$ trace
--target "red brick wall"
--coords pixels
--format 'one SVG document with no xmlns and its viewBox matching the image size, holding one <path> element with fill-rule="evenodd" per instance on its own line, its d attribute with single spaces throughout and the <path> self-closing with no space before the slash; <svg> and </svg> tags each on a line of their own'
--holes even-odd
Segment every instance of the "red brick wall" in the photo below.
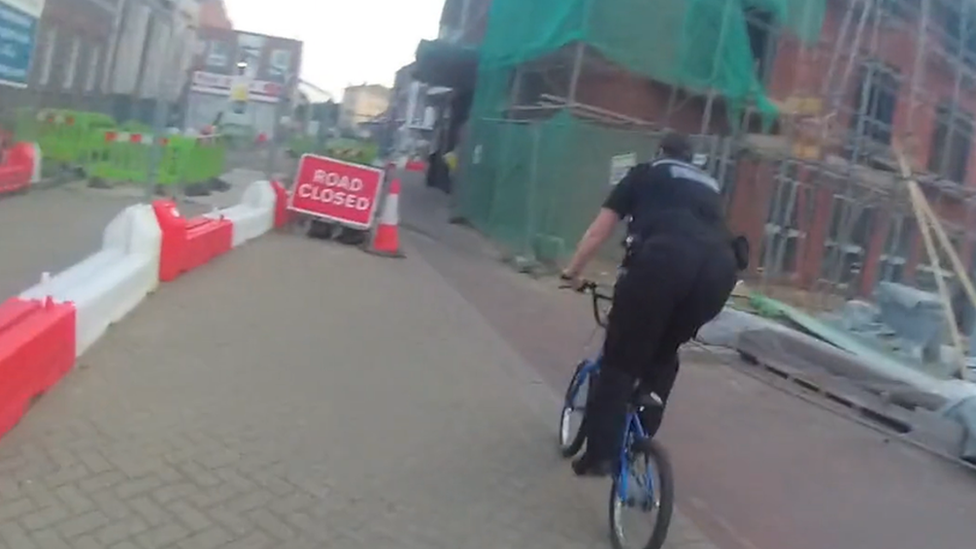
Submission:
<svg viewBox="0 0 976 549">
<path fill-rule="evenodd" d="M 925 169 L 931 155 L 940 152 L 931 150 L 937 104 L 952 98 L 956 75 L 933 49 L 941 45 L 942 37 L 929 35 L 926 39 L 928 52 L 920 78 L 921 90 L 915 97 L 914 116 L 910 121 L 912 72 L 918 40 L 917 24 L 898 22 L 881 26 L 873 59 L 897 68 L 902 76 L 894 119 L 893 138 L 914 153 L 916 167 Z M 772 97 L 783 101 L 792 95 L 824 97 L 826 112 L 831 112 L 835 98 L 821 95 L 828 74 L 833 45 L 837 43 L 844 9 L 830 1 L 819 48 L 805 48 L 795 38 L 784 37 L 779 42 L 768 89 Z M 817 281 L 823 258 L 823 243 L 831 213 L 831 198 L 834 191 L 824 188 L 814 191 L 813 218 L 809 226 L 798 269 L 799 279 L 806 287 Z M 743 180 L 754 176 L 756 168 L 740 163 L 736 194 L 745 193 L 743 197 L 733 197 L 730 216 L 735 219 L 750 220 L 751 233 L 761 240 L 761 230 L 756 229 L 765 222 L 767 201 L 761 213 L 752 200 L 764 200 L 757 194 L 755 182 L 743 185 Z M 876 215 L 863 269 L 861 291 L 868 294 L 878 274 L 878 257 L 882 252 L 888 229 L 888 216 L 880 210 Z M 836 124 L 841 128 L 848 128 L 857 100 L 860 64 L 865 58 L 855 60 L 845 87 L 836 98 L 841 101 Z M 965 227 L 967 233 L 972 230 L 963 205 L 953 198 L 929 196 L 930 201 L 942 219 Z M 916 235 L 916 242 L 906 270 L 906 278 L 912 279 L 917 262 L 928 262 L 920 237 Z M 976 115 L 976 93 L 963 87 L 959 96 L 960 108 Z M 964 186 L 976 186 L 976 151 L 970 155 Z M 839 82 L 847 63 L 847 53 L 842 51 L 834 70 L 834 82 Z M 974 239 L 968 238 L 962 246 L 963 261 L 968 265 L 973 253 Z M 868 24 L 861 46 L 869 49 L 872 26 Z M 753 248 L 760 249 L 760 240 L 755 240 Z M 761 176 L 768 177 L 771 185 L 772 171 Z M 857 21 L 856 17 L 850 28 L 855 28 Z M 757 214 L 762 220 L 751 220 Z M 939 17 L 933 13 L 933 22 Z"/>
<path fill-rule="evenodd" d="M 230 20 L 223 0 L 206 0 L 200 4 L 200 27 L 207 27 L 225 29 L 233 29 L 232 21 Z"/>
</svg>

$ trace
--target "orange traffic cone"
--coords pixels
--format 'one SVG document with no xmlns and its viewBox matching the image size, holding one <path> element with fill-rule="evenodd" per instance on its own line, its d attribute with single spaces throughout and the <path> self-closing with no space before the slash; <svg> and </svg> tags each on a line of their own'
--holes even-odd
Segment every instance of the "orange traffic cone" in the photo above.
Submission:
<svg viewBox="0 0 976 549">
<path fill-rule="evenodd" d="M 400 189 L 400 179 L 392 179 L 383 207 L 382 212 L 367 251 L 377 255 L 400 258 L 404 257 L 399 244 L 399 225 L 398 205 Z"/>
</svg>

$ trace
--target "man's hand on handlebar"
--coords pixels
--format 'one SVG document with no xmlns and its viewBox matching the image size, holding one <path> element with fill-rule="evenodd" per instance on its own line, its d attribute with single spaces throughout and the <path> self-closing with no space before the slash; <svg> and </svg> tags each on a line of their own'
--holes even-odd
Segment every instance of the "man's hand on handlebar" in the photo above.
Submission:
<svg viewBox="0 0 976 549">
<path fill-rule="evenodd" d="M 590 293 L 592 297 L 593 316 L 598 325 L 605 328 L 607 325 L 606 315 L 608 311 L 602 311 L 599 303 L 612 301 L 612 296 L 606 294 L 601 292 L 597 283 L 589 280 L 578 277 L 574 277 L 568 273 L 563 272 L 560 277 L 564 282 L 559 288 L 571 289 L 581 293 Z"/>
<path fill-rule="evenodd" d="M 559 287 L 564 288 L 568 288 L 578 292 L 582 292 L 588 288 L 592 283 L 576 275 L 571 274 L 564 270 L 559 277 L 564 283 Z"/>
</svg>

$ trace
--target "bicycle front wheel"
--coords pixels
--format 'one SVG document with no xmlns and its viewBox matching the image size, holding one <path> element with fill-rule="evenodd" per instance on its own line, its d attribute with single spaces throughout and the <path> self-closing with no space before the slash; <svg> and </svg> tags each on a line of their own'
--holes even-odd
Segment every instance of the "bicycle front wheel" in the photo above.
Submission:
<svg viewBox="0 0 976 549">
<path fill-rule="evenodd" d="M 587 362 L 583 361 L 577 366 L 566 392 L 560 416 L 559 431 L 559 449 L 562 456 L 568 458 L 577 454 L 582 447 L 585 440 L 585 434 L 583 424 L 591 377 L 585 369 Z"/>
<path fill-rule="evenodd" d="M 673 472 L 669 456 L 664 448 L 656 441 L 652 440 L 640 451 L 633 451 L 629 460 L 614 477 L 609 500 L 610 539 L 614 549 L 661 549 L 666 541 L 674 508 L 675 493 Z M 638 515 L 635 521 L 626 520 L 628 512 Z"/>
</svg>

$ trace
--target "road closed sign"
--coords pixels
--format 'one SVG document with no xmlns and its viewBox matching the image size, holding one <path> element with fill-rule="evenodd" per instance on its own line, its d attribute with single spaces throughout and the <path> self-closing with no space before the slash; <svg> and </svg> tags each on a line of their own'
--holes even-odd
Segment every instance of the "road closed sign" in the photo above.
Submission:
<svg viewBox="0 0 976 549">
<path fill-rule="evenodd" d="M 352 228 L 367 229 L 371 226 L 382 184 L 383 170 L 341 161 L 326 157 L 306 154 L 300 159 L 290 204 L 291 210 L 338 223 Z"/>
</svg>

